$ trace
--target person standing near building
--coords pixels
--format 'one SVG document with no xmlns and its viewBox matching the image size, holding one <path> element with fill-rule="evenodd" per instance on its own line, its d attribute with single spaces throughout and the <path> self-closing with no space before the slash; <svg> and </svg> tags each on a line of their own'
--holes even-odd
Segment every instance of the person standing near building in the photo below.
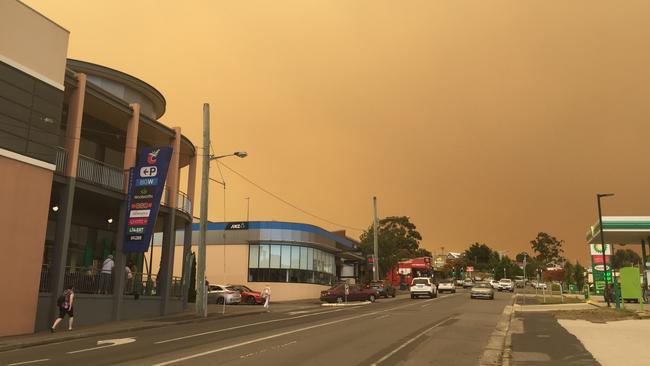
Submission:
<svg viewBox="0 0 650 366">
<path fill-rule="evenodd" d="M 262 293 L 262 296 L 265 300 L 264 304 L 264 308 L 269 312 L 270 310 L 269 306 L 271 294 L 271 290 L 269 284 L 268 286 L 267 284 Z"/>
<path fill-rule="evenodd" d="M 62 321 L 66 314 L 69 316 L 68 330 L 72 330 L 73 322 L 74 291 L 73 286 L 68 286 L 61 296 L 57 300 L 57 304 L 59 311 L 59 315 L 50 329 L 52 333 L 55 332 L 58 325 Z"/>
<path fill-rule="evenodd" d="M 106 294 L 110 293 L 109 289 L 110 287 L 112 277 L 112 273 L 114 266 L 113 256 L 109 254 L 107 258 L 103 261 L 102 269 L 100 275 L 100 284 L 99 293 Z"/>
</svg>

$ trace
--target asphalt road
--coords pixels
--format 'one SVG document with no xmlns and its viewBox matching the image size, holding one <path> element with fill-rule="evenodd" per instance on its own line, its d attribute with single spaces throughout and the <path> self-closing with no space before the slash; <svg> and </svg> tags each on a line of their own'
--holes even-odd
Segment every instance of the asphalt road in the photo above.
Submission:
<svg viewBox="0 0 650 366">
<path fill-rule="evenodd" d="M 182 325 L 122 333 L 34 347 L 0 353 L 0 364 L 13 365 L 252 365 L 261 363 L 265 365 L 403 365 L 441 364 L 446 365 L 476 365 L 504 308 L 511 300 L 511 294 L 497 293 L 495 300 L 470 300 L 467 291 L 460 290 L 455 294 L 444 294 L 435 299 L 412 299 L 405 297 L 379 300 L 375 303 L 361 306 L 334 308 L 317 307 L 291 312 L 270 312 Z"/>
</svg>

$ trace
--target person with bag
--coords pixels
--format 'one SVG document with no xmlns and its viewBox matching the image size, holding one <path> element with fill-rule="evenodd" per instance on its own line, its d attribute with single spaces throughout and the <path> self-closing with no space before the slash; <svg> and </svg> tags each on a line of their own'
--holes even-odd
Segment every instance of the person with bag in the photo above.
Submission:
<svg viewBox="0 0 650 366">
<path fill-rule="evenodd" d="M 54 333 L 59 323 L 62 321 L 66 314 L 69 316 L 68 330 L 72 330 L 73 322 L 73 317 L 74 291 L 73 286 L 68 286 L 64 292 L 57 299 L 57 306 L 59 310 L 59 315 L 50 329 L 52 333 Z"/>
<path fill-rule="evenodd" d="M 268 311 L 266 312 L 270 312 L 269 304 L 271 295 L 271 290 L 269 284 L 268 286 L 267 284 L 262 293 L 262 297 L 265 299 L 264 306 L 264 308 Z"/>
</svg>

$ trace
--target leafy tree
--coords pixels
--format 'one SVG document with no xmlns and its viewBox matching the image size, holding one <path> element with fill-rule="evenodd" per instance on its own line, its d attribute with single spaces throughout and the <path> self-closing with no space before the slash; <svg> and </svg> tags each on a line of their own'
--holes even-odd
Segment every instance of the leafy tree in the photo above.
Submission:
<svg viewBox="0 0 650 366">
<path fill-rule="evenodd" d="M 555 237 L 543 232 L 539 232 L 534 240 L 530 241 L 531 247 L 537 253 L 536 259 L 540 261 L 544 264 L 551 263 L 560 263 L 564 261 L 562 246 L 564 242 L 563 240 L 559 240 Z"/>
<path fill-rule="evenodd" d="M 564 277 L 563 282 L 564 280 L 565 285 L 575 284 L 575 270 L 574 266 L 571 262 L 567 261 L 563 267 L 564 271 Z"/>
<path fill-rule="evenodd" d="M 641 258 L 639 254 L 632 250 L 628 249 L 623 250 L 619 249 L 615 251 L 615 252 L 612 258 L 612 264 L 613 268 L 618 269 L 630 266 L 637 265 L 641 262 Z"/>
<path fill-rule="evenodd" d="M 477 271 L 483 271 L 490 268 L 489 264 L 493 251 L 485 243 L 480 244 L 476 242 L 468 248 L 465 252 L 465 256 L 471 264 L 475 266 Z"/>
<path fill-rule="evenodd" d="M 503 278 L 513 278 L 514 276 L 518 276 L 523 274 L 523 272 L 516 263 L 516 262 L 512 260 L 507 256 L 502 256 L 502 257 L 498 264 L 494 268 L 494 276 L 497 281 Z M 505 276 L 503 275 L 505 271 Z"/>
<path fill-rule="evenodd" d="M 578 289 L 580 290 L 584 287 L 585 281 L 585 277 L 584 272 L 585 274 L 585 269 L 580 263 L 576 261 L 576 263 L 574 267 L 574 275 L 575 283 Z"/>
<path fill-rule="evenodd" d="M 433 257 L 433 254 L 428 250 L 424 248 L 418 248 L 413 254 L 414 257 Z"/>
<path fill-rule="evenodd" d="M 419 243 L 422 238 L 416 227 L 407 216 L 392 216 L 380 220 L 378 224 L 379 273 L 381 279 L 402 259 L 416 257 L 423 252 L 419 250 Z M 364 255 L 374 254 L 374 231 L 371 224 L 369 229 L 363 233 L 360 238 L 360 249 Z"/>
</svg>

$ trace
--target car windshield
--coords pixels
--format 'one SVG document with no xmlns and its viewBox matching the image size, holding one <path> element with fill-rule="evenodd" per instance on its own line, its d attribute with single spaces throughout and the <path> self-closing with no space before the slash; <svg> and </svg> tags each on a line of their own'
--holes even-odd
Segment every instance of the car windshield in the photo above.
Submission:
<svg viewBox="0 0 650 366">
<path fill-rule="evenodd" d="M 444 280 L 440 281 L 440 284 L 447 284 L 451 283 L 451 280 Z"/>
<path fill-rule="evenodd" d="M 491 288 L 491 286 L 487 283 L 479 283 L 475 284 L 474 288 Z"/>
<path fill-rule="evenodd" d="M 429 283 L 428 279 L 414 279 L 413 282 L 414 285 L 422 284 L 423 285 L 429 285 Z"/>
<path fill-rule="evenodd" d="M 498 282 L 506 283 L 510 283 L 513 282 L 509 279 L 502 279 Z"/>
</svg>

